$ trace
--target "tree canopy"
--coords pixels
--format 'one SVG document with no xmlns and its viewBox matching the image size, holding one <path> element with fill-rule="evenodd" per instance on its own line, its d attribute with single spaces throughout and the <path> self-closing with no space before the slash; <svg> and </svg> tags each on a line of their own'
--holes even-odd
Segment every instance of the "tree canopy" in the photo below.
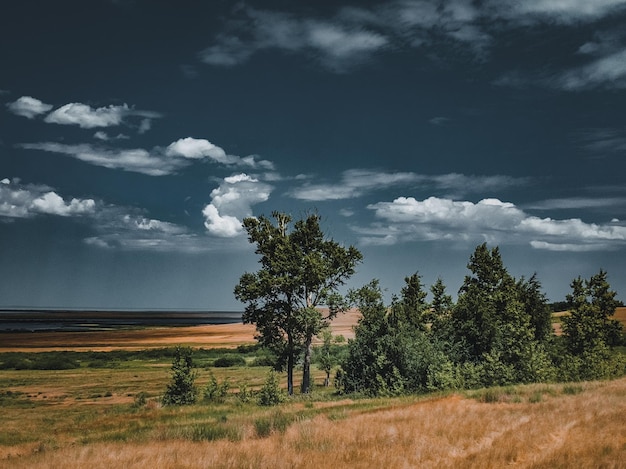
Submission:
<svg viewBox="0 0 626 469">
<path fill-rule="evenodd" d="M 234 291 L 236 298 L 246 304 L 243 320 L 256 325 L 258 341 L 276 353 L 278 366 L 287 368 L 288 393 L 293 394 L 293 371 L 297 360 L 302 354 L 304 371 L 301 389 L 304 393 L 309 392 L 312 339 L 339 313 L 345 311 L 347 304 L 337 291 L 355 271 L 356 266 L 362 259 L 362 254 L 353 246 L 345 247 L 325 236 L 320 227 L 320 216 L 312 214 L 294 224 L 293 230 L 288 229 L 292 218 L 285 213 L 274 212 L 272 216 L 275 222 L 266 217 L 246 218 L 243 223 L 250 242 L 256 245 L 255 253 L 260 256 L 260 269 L 253 273 L 244 273 Z M 319 306 L 327 307 L 323 314 Z"/>
</svg>

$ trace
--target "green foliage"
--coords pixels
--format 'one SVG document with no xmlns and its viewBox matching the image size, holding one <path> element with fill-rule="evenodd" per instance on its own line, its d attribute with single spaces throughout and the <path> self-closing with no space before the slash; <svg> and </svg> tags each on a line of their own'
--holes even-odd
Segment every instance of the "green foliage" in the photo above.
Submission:
<svg viewBox="0 0 626 469">
<path fill-rule="evenodd" d="M 135 408 L 140 408 L 144 407 L 147 403 L 147 397 L 148 397 L 147 393 L 141 391 L 134 396 L 133 404 L 132 407 Z"/>
<path fill-rule="evenodd" d="M 252 399 L 252 392 L 245 383 L 239 386 L 239 391 L 237 395 L 238 400 L 242 403 L 249 403 Z"/>
<path fill-rule="evenodd" d="M 422 314 L 426 309 L 423 293 L 417 275 L 406 279 L 407 285 L 411 285 L 411 297 L 419 300 L 412 303 L 407 300 L 406 292 L 410 289 L 405 289 L 401 300 L 394 303 L 389 314 L 384 305 L 379 283 L 375 280 L 360 289 L 350 292 L 352 297 L 363 316 L 355 330 L 355 339 L 349 342 L 347 358 L 343 361 L 339 380 L 344 392 L 357 392 L 373 395 L 396 395 L 409 392 L 422 392 L 458 386 L 458 379 L 453 364 L 443 350 L 441 344 L 427 334 Z M 410 309 L 406 306 L 410 304 L 414 305 Z"/>
<path fill-rule="evenodd" d="M 256 325 L 258 342 L 271 350 L 277 358 L 277 366 L 287 368 L 288 388 L 289 395 L 293 393 L 293 370 L 298 357 L 304 353 L 302 391 L 308 392 L 313 337 L 321 332 L 331 319 L 347 307 L 337 291 L 354 272 L 356 266 L 362 259 L 361 253 L 352 246 L 345 248 L 334 241 L 325 239 L 319 223 L 320 217 L 314 214 L 296 222 L 293 231 L 287 230 L 292 217 L 275 211 L 273 215 L 276 224 L 266 217 L 248 218 L 243 221 L 250 242 L 256 245 L 256 252 L 260 257 L 261 268 L 255 273 L 244 273 L 234 291 L 236 298 L 246 304 L 243 320 Z M 316 307 L 323 305 L 329 306 L 329 313 L 324 317 Z"/>
<path fill-rule="evenodd" d="M 284 394 L 279 385 L 278 375 L 274 370 L 270 370 L 264 383 L 264 384 L 258 393 L 258 404 L 261 406 L 274 406 L 279 404 L 285 400 Z"/>
<path fill-rule="evenodd" d="M 568 351 L 573 355 L 581 356 L 587 351 L 603 345 L 610 346 L 616 345 L 620 341 L 622 329 L 621 323 L 610 318 L 614 315 L 618 303 L 615 299 L 617 293 L 612 290 L 607 280 L 607 273 L 602 270 L 588 280 L 584 280 L 579 277 L 571 282 L 572 293 L 567 296 L 567 300 L 570 305 L 570 315 L 563 317 L 563 333 Z"/>
<path fill-rule="evenodd" d="M 564 318 L 565 337 L 559 338 L 552 333 L 551 312 L 536 276 L 517 280 L 509 274 L 502 261 L 498 248 L 488 249 L 484 243 L 477 247 L 468 264 L 471 274 L 466 277 L 460 290 L 457 303 L 453 305 L 441 280 L 431 287 L 434 301 L 428 306 L 418 273 L 406 278 L 400 298 L 394 297 L 390 307 L 385 307 L 379 283 L 375 281 L 357 290 L 352 290 L 349 296 L 363 316 L 355 330 L 355 338 L 349 342 L 348 353 L 336 375 L 336 385 L 344 392 L 353 392 L 371 395 L 393 395 L 447 389 L 478 388 L 488 386 L 506 386 L 514 384 L 614 378 L 626 374 L 626 357 L 610 349 L 621 334 L 621 325 L 610 318 L 618 304 L 603 271 L 587 281 L 576 280 L 571 284 L 575 292 L 567 298 L 572 307 L 572 316 Z"/>
<path fill-rule="evenodd" d="M 0 365 L 0 369 L 31 370 L 66 370 L 75 369 L 80 367 L 80 363 L 77 359 L 77 354 L 70 352 L 46 352 L 44 353 L 10 353 L 2 354 Z"/>
<path fill-rule="evenodd" d="M 191 348 L 187 347 L 176 347 L 172 364 L 171 373 L 171 381 L 167 386 L 163 399 L 163 405 L 186 405 L 195 404 L 197 397 L 197 389 L 195 385 L 196 373 L 193 369 L 192 352 Z"/>
<path fill-rule="evenodd" d="M 215 376 L 211 373 L 207 384 L 203 392 L 203 397 L 205 401 L 212 402 L 223 402 L 224 398 L 228 395 L 228 391 L 230 390 L 230 384 L 228 378 L 219 383 Z"/>
<path fill-rule="evenodd" d="M 246 361 L 243 357 L 236 355 L 226 355 L 215 360 L 213 364 L 214 367 L 220 367 L 222 368 L 238 366 L 246 366 Z"/>
</svg>

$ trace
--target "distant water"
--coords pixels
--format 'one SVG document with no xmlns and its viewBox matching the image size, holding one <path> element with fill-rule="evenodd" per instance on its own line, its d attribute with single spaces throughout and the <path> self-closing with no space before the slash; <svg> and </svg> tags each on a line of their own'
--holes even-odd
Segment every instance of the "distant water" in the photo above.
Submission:
<svg viewBox="0 0 626 469">
<path fill-rule="evenodd" d="M 184 326 L 237 323 L 242 322 L 242 313 L 229 311 L 165 311 L 161 310 L 153 311 L 146 310 L 136 311 L 86 311 L 64 310 L 0 310 L 0 332 L 72 331 L 115 330 L 136 327 L 163 326 Z"/>
</svg>

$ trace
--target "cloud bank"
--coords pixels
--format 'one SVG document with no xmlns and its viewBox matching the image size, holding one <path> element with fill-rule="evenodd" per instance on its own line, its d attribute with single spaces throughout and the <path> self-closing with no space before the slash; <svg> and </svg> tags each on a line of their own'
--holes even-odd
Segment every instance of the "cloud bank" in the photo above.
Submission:
<svg viewBox="0 0 626 469">
<path fill-rule="evenodd" d="M 362 236 L 361 241 L 366 244 L 386 245 L 418 240 L 434 241 L 441 240 L 470 242 L 485 241 L 496 244 L 513 243 L 529 243 L 533 248 L 558 251 L 590 251 L 611 249 L 626 245 L 626 227 L 616 221 L 605 224 L 586 223 L 577 218 L 560 220 L 531 216 L 511 203 L 503 202 L 498 199 L 484 199 L 476 203 L 431 197 L 421 201 L 411 197 L 400 197 L 390 202 L 381 202 L 367 206 L 379 221 L 366 228 L 355 228 Z"/>
<path fill-rule="evenodd" d="M 406 187 L 417 186 L 460 194 L 482 191 L 494 191 L 500 189 L 526 185 L 531 181 L 527 178 L 517 178 L 501 175 L 486 176 L 464 175 L 456 173 L 451 173 L 443 175 L 425 175 L 412 172 L 389 172 L 364 169 L 352 169 L 343 172 L 340 181 L 331 183 L 306 183 L 290 191 L 289 195 L 297 199 L 311 201 L 317 201 L 340 200 L 360 197 L 367 193 L 392 187 Z"/>
<path fill-rule="evenodd" d="M 223 149 L 204 139 L 184 138 L 170 144 L 167 148 L 157 147 L 147 150 L 141 148 L 127 149 L 120 149 L 102 145 L 86 144 L 67 144 L 52 142 L 30 143 L 17 144 L 18 148 L 56 153 L 72 157 L 90 164 L 107 168 L 135 172 L 151 176 L 162 176 L 172 174 L 196 161 L 209 161 L 229 166 L 244 167 L 258 169 L 273 169 L 273 163 L 266 160 L 259 160 L 254 156 L 241 157 L 233 155 L 227 155 Z M 97 136 L 99 140 L 106 141 L 110 139 L 106 134 Z M 115 139 L 125 139 L 122 135 Z"/>
<path fill-rule="evenodd" d="M 0 181 L 0 217 L 13 218 L 28 218 L 44 214 L 68 217 L 94 214 L 96 210 L 96 202 L 92 199 L 80 199 L 74 198 L 66 200 L 46 185 L 23 185 L 17 180 L 10 180 L 6 178 Z"/>
</svg>

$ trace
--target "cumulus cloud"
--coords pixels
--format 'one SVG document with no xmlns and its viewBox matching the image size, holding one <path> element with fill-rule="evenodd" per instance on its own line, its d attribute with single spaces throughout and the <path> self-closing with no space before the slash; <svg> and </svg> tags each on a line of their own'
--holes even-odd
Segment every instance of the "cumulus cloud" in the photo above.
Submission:
<svg viewBox="0 0 626 469">
<path fill-rule="evenodd" d="M 232 245 L 226 246 L 199 234 L 191 232 L 185 227 L 169 222 L 147 217 L 140 209 L 111 205 L 88 198 L 83 199 L 64 197 L 47 185 L 23 184 L 17 179 L 3 178 L 0 182 L 0 221 L 14 221 L 20 219 L 33 218 L 44 215 L 81 219 L 94 233 L 83 240 L 88 244 L 103 248 L 137 250 L 196 252 L 232 247 Z"/>
<path fill-rule="evenodd" d="M 0 216 L 8 218 L 27 218 L 42 214 L 54 215 L 66 217 L 88 215 L 96 212 L 96 202 L 92 199 L 80 199 L 74 198 L 66 200 L 46 185 L 23 185 L 17 180 L 10 180 L 6 178 L 0 181 Z"/>
<path fill-rule="evenodd" d="M 305 183 L 289 192 L 292 197 L 303 200 L 314 201 L 339 200 L 359 197 L 370 192 L 392 187 L 402 187 L 418 185 L 443 191 L 451 191 L 455 193 L 464 193 L 480 191 L 492 191 L 505 188 L 526 185 L 531 181 L 527 178 L 516 178 L 502 175 L 486 176 L 464 175 L 456 173 L 441 175 L 425 175 L 412 172 L 389 172 L 360 169 L 352 169 L 343 172 L 340 181 L 332 183 Z"/>
<path fill-rule="evenodd" d="M 44 103 L 37 99 L 30 96 L 22 96 L 14 102 L 8 103 L 6 106 L 11 112 L 17 115 L 32 119 L 37 116 L 45 113 L 52 109 L 52 105 Z"/>
<path fill-rule="evenodd" d="M 205 219 L 205 226 L 209 233 L 219 237 L 235 237 L 242 232 L 242 223 L 243 219 L 252 215 L 252 206 L 268 200 L 272 190 L 272 186 L 244 173 L 225 178 L 219 186 L 211 192 L 211 203 L 207 204 L 202 212 Z"/>
<path fill-rule="evenodd" d="M 224 165 L 266 169 L 269 170 L 275 169 L 273 163 L 266 160 L 257 160 L 254 156 L 242 157 L 227 154 L 222 148 L 212 143 L 205 139 L 199 139 L 188 137 L 177 140 L 167 147 L 166 152 L 167 156 L 181 157 L 191 159 L 201 159 L 208 158 L 213 161 Z"/>
<path fill-rule="evenodd" d="M 556 220 L 531 216 L 511 203 L 503 202 L 498 199 L 484 199 L 476 203 L 431 197 L 422 201 L 409 197 L 400 197 L 390 202 L 381 202 L 367 206 L 374 213 L 379 222 L 367 228 L 356 228 L 361 234 L 363 243 L 378 244 L 391 244 L 412 240 L 488 241 L 492 243 L 525 242 L 538 249 L 581 251 L 602 250 L 626 245 L 626 227 L 615 223 L 605 224 L 586 223 L 579 219 Z"/>
</svg>

